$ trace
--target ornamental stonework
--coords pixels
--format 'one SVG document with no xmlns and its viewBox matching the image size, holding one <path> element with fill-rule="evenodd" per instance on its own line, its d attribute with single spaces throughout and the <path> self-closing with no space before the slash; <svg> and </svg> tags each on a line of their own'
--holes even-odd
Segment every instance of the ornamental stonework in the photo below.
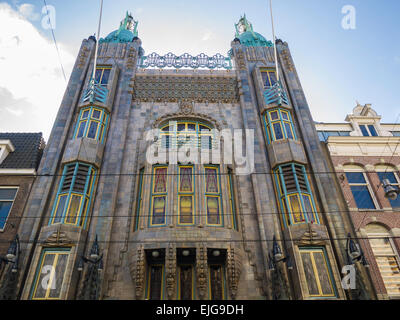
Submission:
<svg viewBox="0 0 400 320">
<path fill-rule="evenodd" d="M 238 90 L 237 81 L 234 76 L 209 76 L 197 75 L 194 73 L 191 75 L 187 74 L 183 75 L 170 75 L 164 74 L 156 75 L 136 75 L 132 82 L 133 88 L 133 99 L 136 101 L 150 102 L 148 101 L 161 102 L 177 102 L 183 100 L 189 100 L 195 102 L 205 102 L 214 103 L 218 102 L 227 103 L 233 103 L 238 101 Z"/>
</svg>

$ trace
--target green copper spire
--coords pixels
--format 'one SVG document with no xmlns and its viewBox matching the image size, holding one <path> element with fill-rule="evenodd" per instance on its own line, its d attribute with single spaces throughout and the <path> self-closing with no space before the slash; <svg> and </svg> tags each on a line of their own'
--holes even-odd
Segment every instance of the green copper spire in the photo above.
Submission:
<svg viewBox="0 0 400 320">
<path fill-rule="evenodd" d="M 138 30 L 137 32 L 138 21 L 134 20 L 132 14 L 128 13 L 128 10 L 125 17 L 120 23 L 119 29 L 114 31 L 111 33 L 105 38 L 100 39 L 99 43 L 105 43 L 103 42 L 113 43 L 117 43 L 132 42 L 135 37 L 138 37 Z"/>
<path fill-rule="evenodd" d="M 267 41 L 262 35 L 256 32 L 254 32 L 252 24 L 248 21 L 245 14 L 240 19 L 238 23 L 234 24 L 236 30 L 235 37 L 239 39 L 241 43 L 242 44 L 248 46 L 261 46 L 272 47 L 273 45 L 271 41 Z"/>
</svg>

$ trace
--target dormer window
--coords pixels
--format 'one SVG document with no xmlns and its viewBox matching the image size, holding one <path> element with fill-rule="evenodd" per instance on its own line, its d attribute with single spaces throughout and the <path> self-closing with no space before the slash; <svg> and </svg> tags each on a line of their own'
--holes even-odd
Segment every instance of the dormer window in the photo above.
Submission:
<svg viewBox="0 0 400 320">
<path fill-rule="evenodd" d="M 377 132 L 374 126 L 372 125 L 362 125 L 360 124 L 359 126 L 361 131 L 364 137 L 365 136 L 378 136 Z"/>
<path fill-rule="evenodd" d="M 12 140 L 1 140 L 0 138 L 0 164 L 3 162 L 10 152 L 14 152 L 15 150 L 15 148 L 11 141 Z"/>
</svg>

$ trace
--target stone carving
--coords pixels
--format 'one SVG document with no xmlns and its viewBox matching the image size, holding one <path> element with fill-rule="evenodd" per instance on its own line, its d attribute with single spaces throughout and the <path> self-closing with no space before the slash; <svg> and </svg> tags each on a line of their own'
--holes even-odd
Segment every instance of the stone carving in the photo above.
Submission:
<svg viewBox="0 0 400 320">
<path fill-rule="evenodd" d="M 85 63 L 86 59 L 90 50 L 89 51 L 88 47 L 84 46 L 81 51 L 78 58 L 79 59 L 78 66 L 79 69 L 82 69 Z"/>
<path fill-rule="evenodd" d="M 245 53 L 244 55 L 243 49 L 239 48 L 237 51 L 236 58 L 239 70 L 246 70 Z"/>
<path fill-rule="evenodd" d="M 228 274 L 229 284 L 230 294 L 232 299 L 235 299 L 237 294 L 238 284 L 240 278 L 241 272 L 241 258 L 236 249 L 232 246 L 228 248 L 227 263 Z"/>
<path fill-rule="evenodd" d="M 306 231 L 298 242 L 301 245 L 322 245 L 325 243 L 324 241 L 318 233 L 314 230 L 312 228 L 311 224 L 308 224 L 308 230 Z"/>
<path fill-rule="evenodd" d="M 128 56 L 126 65 L 128 69 L 133 69 L 133 68 L 135 64 L 136 58 L 136 52 L 135 48 L 131 47 L 128 52 Z"/>
<path fill-rule="evenodd" d="M 166 261 L 166 288 L 168 297 L 171 299 L 173 298 L 175 293 L 176 273 L 176 248 L 171 244 L 170 244 L 167 250 Z"/>
<path fill-rule="evenodd" d="M 70 246 L 74 244 L 74 241 L 69 238 L 66 233 L 61 231 L 61 225 L 60 225 L 57 230 L 58 231 L 53 232 L 49 237 L 44 240 L 44 242 L 46 245 L 47 246 Z"/>
<path fill-rule="evenodd" d="M 209 121 L 212 126 L 218 130 L 221 130 L 222 126 L 214 119 L 209 116 L 202 114 L 194 113 L 193 111 L 190 113 L 185 113 L 181 110 L 180 112 L 174 113 L 170 113 L 166 114 L 161 117 L 160 117 L 153 123 L 152 127 L 155 128 L 159 128 L 161 124 L 166 122 L 169 120 L 178 120 L 181 118 L 187 118 L 189 115 L 191 119 L 196 119 L 204 121 Z"/>
<path fill-rule="evenodd" d="M 288 50 L 284 49 L 282 52 L 282 56 L 283 60 L 285 63 L 289 71 L 292 72 L 294 71 L 294 66 L 292 61 L 289 55 L 289 54 Z"/>
<path fill-rule="evenodd" d="M 180 105 L 180 110 L 183 114 L 187 115 L 193 113 L 193 104 L 189 102 L 181 102 Z"/>
<path fill-rule="evenodd" d="M 183 100 L 197 102 L 204 102 L 215 103 L 217 102 L 232 103 L 238 102 L 238 89 L 237 82 L 235 77 L 223 76 L 214 77 L 206 76 L 187 76 L 155 75 L 136 75 L 133 81 L 133 99 L 136 101 L 153 102 L 177 102 Z"/>
<path fill-rule="evenodd" d="M 196 258 L 196 266 L 197 284 L 198 294 L 201 300 L 202 299 L 206 299 L 207 287 L 207 275 L 208 271 L 207 256 L 207 249 L 203 243 L 202 245 L 198 246 L 196 252 L 197 257 Z"/>
<path fill-rule="evenodd" d="M 136 290 L 135 289 L 136 297 L 138 299 L 142 298 L 144 292 L 145 284 L 145 253 L 142 245 L 137 250 L 136 256 L 136 260 L 134 272 L 134 278 Z"/>
</svg>

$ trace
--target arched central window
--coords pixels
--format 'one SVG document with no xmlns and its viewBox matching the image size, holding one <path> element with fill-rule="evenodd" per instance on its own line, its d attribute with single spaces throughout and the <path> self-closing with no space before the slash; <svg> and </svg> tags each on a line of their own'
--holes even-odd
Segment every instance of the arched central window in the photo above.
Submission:
<svg viewBox="0 0 400 320">
<path fill-rule="evenodd" d="M 172 147 L 179 148 L 183 146 L 189 146 L 189 145 L 203 149 L 212 149 L 215 143 L 214 135 L 215 135 L 210 125 L 199 121 L 183 120 L 173 120 L 175 121 L 170 121 L 162 126 L 161 125 L 160 131 L 160 135 L 161 147 L 168 149 Z"/>
</svg>

